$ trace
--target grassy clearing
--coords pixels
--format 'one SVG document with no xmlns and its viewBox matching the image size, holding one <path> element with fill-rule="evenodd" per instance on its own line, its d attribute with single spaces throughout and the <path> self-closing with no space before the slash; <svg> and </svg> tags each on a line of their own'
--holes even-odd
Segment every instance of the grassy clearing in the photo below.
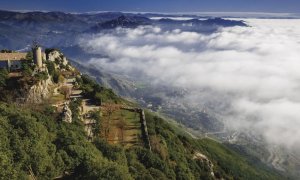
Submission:
<svg viewBox="0 0 300 180">
<path fill-rule="evenodd" d="M 143 144 L 141 138 L 141 127 L 139 114 L 135 112 L 131 112 L 127 110 L 117 109 L 112 112 L 110 116 L 109 115 L 105 110 L 103 110 L 103 114 L 101 128 L 102 126 L 101 133 L 102 131 L 101 136 L 102 136 L 107 139 L 107 141 L 111 144 L 120 144 L 127 148 L 134 146 L 139 146 Z"/>
</svg>

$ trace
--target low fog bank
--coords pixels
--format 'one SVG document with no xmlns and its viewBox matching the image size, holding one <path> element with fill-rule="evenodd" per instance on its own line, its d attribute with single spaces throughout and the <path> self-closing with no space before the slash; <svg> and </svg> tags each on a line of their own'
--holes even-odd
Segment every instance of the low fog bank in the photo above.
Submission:
<svg viewBox="0 0 300 180">
<path fill-rule="evenodd" d="M 213 104 L 210 109 L 223 118 L 228 129 L 235 130 L 250 130 L 262 136 L 270 143 L 292 148 L 300 149 L 300 36 L 300 20 L 278 20 L 248 19 L 247 23 L 252 27 L 241 27 L 223 28 L 211 34 L 204 34 L 193 32 L 184 32 L 178 29 L 171 31 L 164 31 L 158 27 L 146 26 L 133 29 L 117 29 L 110 33 L 101 33 L 80 39 L 80 44 L 89 53 L 106 55 L 110 58 L 92 58 L 89 63 L 102 67 L 110 71 L 131 76 L 139 75 L 140 78 L 150 80 L 154 83 L 167 85 L 175 88 L 188 89 L 189 93 L 185 95 L 184 100 L 196 105 L 206 106 L 206 104 Z"/>
</svg>

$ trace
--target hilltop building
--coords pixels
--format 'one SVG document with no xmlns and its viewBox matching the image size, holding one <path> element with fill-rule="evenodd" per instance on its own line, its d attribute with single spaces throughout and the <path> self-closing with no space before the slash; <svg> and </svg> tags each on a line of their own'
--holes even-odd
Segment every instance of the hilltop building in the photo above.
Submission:
<svg viewBox="0 0 300 180">
<path fill-rule="evenodd" d="M 22 62 L 26 61 L 26 59 L 27 53 L 15 52 L 9 53 L 11 52 L 6 52 L 4 53 L 0 53 L 0 68 L 7 68 L 8 70 L 13 71 L 21 69 L 22 65 Z M 41 47 L 36 45 L 32 49 L 34 63 L 36 64 L 38 70 L 43 70 L 43 59 L 45 59 L 45 53 L 43 52 L 42 51 Z"/>
<path fill-rule="evenodd" d="M 0 68 L 7 68 L 9 70 L 16 70 L 21 69 L 22 65 L 22 61 L 26 61 L 26 57 L 27 53 L 24 53 L 14 52 L 12 53 L 0 53 Z"/>
</svg>

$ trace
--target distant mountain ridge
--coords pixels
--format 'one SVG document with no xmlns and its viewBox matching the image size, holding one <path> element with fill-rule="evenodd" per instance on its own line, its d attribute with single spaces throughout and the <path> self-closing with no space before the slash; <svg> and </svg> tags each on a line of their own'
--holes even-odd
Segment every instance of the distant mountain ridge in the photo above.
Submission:
<svg viewBox="0 0 300 180">
<path fill-rule="evenodd" d="M 207 26 L 211 25 L 215 25 L 224 27 L 241 26 L 248 26 L 244 21 L 236 20 L 230 20 L 219 18 L 209 18 L 206 20 L 201 20 L 194 18 L 196 19 L 186 20 L 175 20 L 167 18 L 163 18 L 157 21 L 160 23 L 173 23 L 177 24 L 184 23 L 191 23 L 194 25 L 207 25 Z"/>
<path fill-rule="evenodd" d="M 0 10 L 0 49 L 6 48 L 15 50 L 22 49 L 30 44 L 34 41 L 44 42 L 43 46 L 52 47 L 56 47 L 63 48 L 72 46 L 76 46 L 77 38 L 83 34 L 90 33 L 97 33 L 119 27 L 124 28 L 135 28 L 139 26 L 150 25 L 160 26 L 164 29 L 168 30 L 168 28 L 185 28 L 186 31 L 209 32 L 215 31 L 219 27 L 246 26 L 245 22 L 217 18 L 205 20 L 201 20 L 197 19 L 197 16 L 192 16 L 196 19 L 177 21 L 179 20 L 165 19 L 157 20 L 151 19 L 151 14 L 139 14 L 116 12 L 108 12 L 88 14 L 85 13 L 81 14 L 76 14 L 60 12 L 16 12 Z M 192 23 L 193 27 L 185 27 L 182 25 L 188 23 Z"/>
<path fill-rule="evenodd" d="M 149 25 L 151 24 L 151 20 L 149 18 L 138 16 L 133 16 L 131 17 L 123 15 L 119 17 L 118 18 L 101 23 L 99 23 L 91 28 L 91 30 L 97 32 L 97 31 L 101 31 L 103 29 L 111 29 L 119 27 L 126 28 L 135 28 L 141 25 Z"/>
</svg>

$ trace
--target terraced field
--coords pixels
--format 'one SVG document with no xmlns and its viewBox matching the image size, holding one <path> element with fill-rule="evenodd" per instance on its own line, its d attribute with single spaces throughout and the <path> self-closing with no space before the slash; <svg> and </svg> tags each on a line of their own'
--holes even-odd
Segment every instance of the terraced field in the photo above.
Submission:
<svg viewBox="0 0 300 180">
<path fill-rule="evenodd" d="M 102 113 L 101 136 L 107 139 L 107 141 L 111 144 L 120 144 L 126 147 L 139 146 L 143 145 L 141 138 L 141 127 L 140 118 L 138 113 L 118 108 L 115 109 L 111 111 L 111 113 L 107 111 L 106 107 L 102 107 Z"/>
</svg>

